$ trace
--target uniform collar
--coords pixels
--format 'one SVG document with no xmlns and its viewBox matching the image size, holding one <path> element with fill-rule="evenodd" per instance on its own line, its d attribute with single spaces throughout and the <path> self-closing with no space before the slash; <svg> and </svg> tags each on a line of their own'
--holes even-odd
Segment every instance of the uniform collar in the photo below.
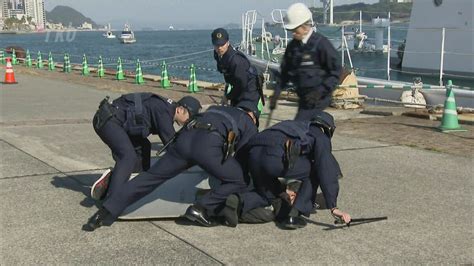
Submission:
<svg viewBox="0 0 474 266">
<path fill-rule="evenodd" d="M 233 53 L 234 52 L 234 48 L 230 45 L 229 44 L 228 49 L 224 54 L 223 56 L 219 56 L 218 54 L 219 59 L 221 60 L 229 58 Z"/>
<path fill-rule="evenodd" d="M 313 31 L 312 27 L 309 32 L 307 34 L 302 40 L 303 45 L 304 44 L 308 44 L 307 43 L 313 32 Z"/>
</svg>

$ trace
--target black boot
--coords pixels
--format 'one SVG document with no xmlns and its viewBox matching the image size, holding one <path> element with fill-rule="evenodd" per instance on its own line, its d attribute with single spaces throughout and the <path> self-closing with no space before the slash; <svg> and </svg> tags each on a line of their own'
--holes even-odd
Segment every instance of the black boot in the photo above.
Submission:
<svg viewBox="0 0 474 266">
<path fill-rule="evenodd" d="M 296 229 L 305 227 L 307 224 L 307 222 L 301 216 L 299 212 L 296 208 L 291 208 L 291 209 L 288 215 L 281 223 L 281 227 L 284 229 Z"/>
<path fill-rule="evenodd" d="M 104 208 L 100 208 L 94 215 L 90 217 L 87 223 L 83 225 L 82 230 L 91 232 L 100 227 L 104 225 L 110 226 L 113 222 L 114 221 L 113 217 L 110 212 L 106 209 Z"/>
<path fill-rule="evenodd" d="M 281 225 L 283 228 L 284 229 L 297 229 L 305 227 L 307 224 L 307 222 L 300 216 L 288 216 L 281 224 Z"/>
<path fill-rule="evenodd" d="M 227 197 L 225 204 L 225 207 L 219 212 L 219 216 L 223 216 L 225 219 L 226 225 L 230 226 L 231 227 L 236 227 L 238 223 L 239 219 L 239 213 L 241 208 L 241 204 L 239 196 L 236 194 L 232 194 Z"/>
<path fill-rule="evenodd" d="M 319 204 L 315 202 L 314 204 L 313 202 L 312 208 L 310 212 L 312 214 L 316 214 L 318 209 L 320 209 L 320 205 Z"/>
<path fill-rule="evenodd" d="M 186 218 L 194 222 L 196 222 L 204 226 L 209 227 L 217 225 L 214 221 L 210 219 L 206 213 L 206 210 L 200 206 L 196 205 L 192 205 L 187 208 L 187 209 L 184 215 Z"/>
</svg>

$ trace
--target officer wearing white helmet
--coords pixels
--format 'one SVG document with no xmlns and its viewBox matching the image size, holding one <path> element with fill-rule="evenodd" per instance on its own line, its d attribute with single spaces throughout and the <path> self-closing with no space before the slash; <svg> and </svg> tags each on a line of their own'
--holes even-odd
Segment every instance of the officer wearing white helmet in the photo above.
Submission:
<svg viewBox="0 0 474 266">
<path fill-rule="evenodd" d="M 291 81 L 295 86 L 297 94 L 299 98 L 299 108 L 295 120 L 309 120 L 315 111 L 324 109 L 330 105 L 332 93 L 338 83 L 342 68 L 338 59 L 338 54 L 333 46 L 327 38 L 313 30 L 312 14 L 308 7 L 302 3 L 295 3 L 290 6 L 287 11 L 288 24 L 284 25 L 286 29 L 292 31 L 293 39 L 287 46 L 281 65 L 281 75 L 277 80 L 277 84 L 274 95 L 271 100 L 270 105 L 271 110 L 276 109 L 276 103 L 282 89 Z"/>
</svg>

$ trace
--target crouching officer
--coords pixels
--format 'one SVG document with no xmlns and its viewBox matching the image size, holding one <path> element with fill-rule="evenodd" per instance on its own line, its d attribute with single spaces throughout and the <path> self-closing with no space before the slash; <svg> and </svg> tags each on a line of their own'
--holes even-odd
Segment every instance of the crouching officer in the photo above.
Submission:
<svg viewBox="0 0 474 266">
<path fill-rule="evenodd" d="M 351 220 L 350 215 L 341 211 L 337 207 L 337 199 L 339 190 L 338 179 L 341 171 L 337 162 L 332 153 L 331 138 L 335 128 L 332 116 L 324 112 L 319 112 L 309 121 L 283 121 L 255 135 L 248 143 L 248 165 L 256 190 L 261 197 L 269 201 L 263 204 L 261 199 L 256 198 L 255 193 L 244 193 L 240 194 L 242 213 L 272 202 L 277 211 L 276 219 L 285 229 L 295 229 L 304 227 L 306 223 L 304 219 L 299 216 L 303 215 L 309 217 L 315 200 L 314 194 L 317 187 L 321 187 L 327 207 L 333 216 L 341 218 L 348 224 Z M 278 179 L 278 177 L 300 180 L 301 184 L 297 190 L 297 197 L 292 199 L 287 190 Z"/>
<path fill-rule="evenodd" d="M 205 112 L 200 114 L 186 125 L 169 147 L 167 153 L 163 156 L 147 171 L 141 173 L 108 197 L 103 204 L 101 209 L 84 225 L 83 230 L 92 231 L 102 225 L 109 225 L 122 213 L 125 208 L 151 192 L 167 180 L 172 178 L 187 169 L 195 165 L 199 166 L 208 173 L 220 180 L 222 184 L 216 188 L 214 188 L 186 210 L 185 217 L 204 226 L 210 226 L 214 225 L 209 216 L 218 215 L 223 207 L 228 196 L 233 193 L 241 192 L 247 188 L 247 183 L 244 178 L 244 173 L 234 154 L 240 150 L 257 131 L 255 114 L 239 108 L 224 106 L 212 106 Z"/>
<path fill-rule="evenodd" d="M 108 145 L 112 152 L 115 162 L 114 171 L 107 171 L 92 185 L 91 195 L 94 199 L 99 200 L 105 197 L 106 190 L 108 194 L 127 182 L 132 172 L 138 172 L 149 169 L 150 163 L 151 144 L 147 138 L 150 134 L 158 134 L 161 140 L 165 144 L 176 134 L 173 126 L 174 122 L 182 125 L 199 112 L 201 106 L 198 100 L 189 96 L 185 96 L 177 102 L 152 93 L 133 93 L 123 95 L 110 103 L 108 97 L 101 102 L 99 108 L 94 117 L 93 122 L 94 129 L 104 143 Z"/>
<path fill-rule="evenodd" d="M 222 28 L 217 28 L 212 32 L 211 36 L 214 49 L 214 58 L 217 63 L 217 70 L 224 75 L 226 85 L 224 97 L 224 103 L 227 103 L 230 99 L 230 106 L 237 106 L 243 102 L 248 102 L 252 108 L 251 111 L 256 112 L 258 111 L 258 105 L 260 98 L 264 105 L 264 100 L 262 88 L 263 84 L 263 80 L 256 69 L 242 52 L 236 50 L 230 45 L 228 32 Z"/>
<path fill-rule="evenodd" d="M 312 24 L 312 14 L 308 7 L 302 3 L 295 3 L 288 8 L 287 14 L 289 22 L 285 26 L 286 29 L 292 31 L 293 39 L 288 45 L 281 63 L 281 74 L 277 79 L 274 95 L 271 100 L 270 105 L 271 110 L 276 109 L 276 102 L 282 89 L 291 81 L 296 88 L 296 92 L 299 98 L 299 107 L 295 120 L 309 120 L 313 109 L 322 110 L 329 106 L 331 102 L 332 93 L 339 81 L 342 69 L 338 59 L 338 55 L 335 49 L 329 40 L 319 33 L 313 31 Z"/>
</svg>

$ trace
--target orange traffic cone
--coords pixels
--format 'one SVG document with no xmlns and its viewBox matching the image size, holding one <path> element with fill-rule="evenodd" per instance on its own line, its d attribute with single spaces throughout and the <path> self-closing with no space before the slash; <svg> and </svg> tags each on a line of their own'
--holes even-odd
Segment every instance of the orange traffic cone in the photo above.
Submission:
<svg viewBox="0 0 474 266">
<path fill-rule="evenodd" d="M 4 84 L 17 84 L 17 82 L 15 80 L 14 73 L 12 65 L 11 58 L 7 58 L 7 62 L 5 76 Z"/>
</svg>

